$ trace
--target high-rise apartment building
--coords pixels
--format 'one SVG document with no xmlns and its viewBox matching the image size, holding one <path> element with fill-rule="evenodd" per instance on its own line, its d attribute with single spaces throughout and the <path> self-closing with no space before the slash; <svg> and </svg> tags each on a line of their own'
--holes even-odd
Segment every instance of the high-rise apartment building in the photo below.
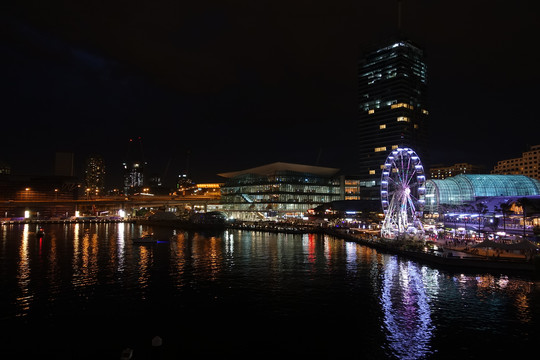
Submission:
<svg viewBox="0 0 540 360">
<path fill-rule="evenodd" d="M 485 170 L 482 166 L 466 163 L 457 163 L 449 166 L 441 165 L 433 165 L 430 169 L 430 179 L 443 179 L 454 176 L 462 174 L 484 174 Z"/>
<path fill-rule="evenodd" d="M 105 184 L 105 166 L 103 158 L 100 155 L 94 154 L 89 156 L 86 160 L 85 175 L 85 186 L 88 193 L 97 195 L 104 194 Z"/>
<path fill-rule="evenodd" d="M 133 194 L 141 192 L 145 182 L 144 175 L 146 162 L 143 160 L 142 143 L 140 136 L 138 139 L 130 139 L 128 145 L 126 159 L 123 165 L 124 170 L 123 181 L 124 194 Z"/>
<path fill-rule="evenodd" d="M 10 175 L 11 173 L 11 166 L 7 163 L 0 160 L 0 175 Z"/>
<path fill-rule="evenodd" d="M 423 50 L 408 40 L 398 40 L 372 51 L 367 52 L 359 64 L 359 135 L 358 139 L 359 147 L 359 162 L 358 173 L 362 179 L 361 186 L 361 199 L 378 199 L 381 171 L 387 157 L 392 150 L 401 147 L 410 147 L 419 155 L 427 173 L 429 163 L 426 150 L 428 138 L 427 81 L 427 73 Z"/>
<path fill-rule="evenodd" d="M 540 145 L 530 146 L 528 151 L 522 153 L 522 157 L 499 161 L 491 172 L 493 174 L 506 174 L 511 175 L 515 174 L 524 175 L 535 179 L 540 180 Z"/>
</svg>

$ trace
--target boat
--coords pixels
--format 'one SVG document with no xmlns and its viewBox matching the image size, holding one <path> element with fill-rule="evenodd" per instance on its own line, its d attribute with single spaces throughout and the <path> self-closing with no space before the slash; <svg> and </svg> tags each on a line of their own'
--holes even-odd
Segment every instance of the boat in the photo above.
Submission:
<svg viewBox="0 0 540 360">
<path fill-rule="evenodd" d="M 150 234 L 146 234 L 141 237 L 132 239 L 133 243 L 157 243 L 157 239 L 152 236 L 154 235 Z"/>
<path fill-rule="evenodd" d="M 45 233 L 42 227 L 40 227 L 38 231 L 36 233 L 37 238 L 43 238 L 45 235 Z"/>
</svg>

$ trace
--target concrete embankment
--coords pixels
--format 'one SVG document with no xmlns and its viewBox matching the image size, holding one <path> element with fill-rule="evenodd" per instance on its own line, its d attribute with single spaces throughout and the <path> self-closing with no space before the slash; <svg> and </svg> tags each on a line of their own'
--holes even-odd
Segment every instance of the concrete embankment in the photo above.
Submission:
<svg viewBox="0 0 540 360">
<path fill-rule="evenodd" d="M 383 252 L 390 253 L 402 256 L 425 263 L 455 270 L 460 269 L 464 271 L 482 269 L 488 271 L 505 271 L 528 272 L 540 272 L 540 258 L 538 257 L 531 261 L 519 260 L 508 260 L 488 259 L 478 256 L 462 256 L 464 255 L 454 256 L 451 252 L 444 255 L 433 252 L 413 251 L 401 248 L 385 242 L 373 240 L 369 240 L 341 231 L 336 231 L 328 228 L 325 233 L 340 238 L 374 248 Z"/>
</svg>

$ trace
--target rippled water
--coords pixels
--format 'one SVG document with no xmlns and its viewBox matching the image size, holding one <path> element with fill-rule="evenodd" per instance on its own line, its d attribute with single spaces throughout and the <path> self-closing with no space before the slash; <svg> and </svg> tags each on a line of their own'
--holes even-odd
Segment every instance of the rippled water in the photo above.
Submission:
<svg viewBox="0 0 540 360">
<path fill-rule="evenodd" d="M 2 337 L 0 358 L 35 358 L 45 355 L 60 359 L 118 359 L 122 348 L 133 347 L 135 359 L 225 358 L 334 359 L 410 359 L 483 358 L 490 356 L 517 356 L 529 351 L 539 336 L 540 302 L 538 280 L 506 274 L 463 274 L 444 271 L 328 236 L 277 234 L 241 231 L 227 231 L 219 233 L 191 233 L 165 228 L 150 228 L 127 224 L 53 225 L 45 228 L 46 238 L 37 239 L 34 225 L 2 226 L 0 230 L 0 319 L 8 334 Z M 163 242 L 151 245 L 135 245 L 129 240 L 147 230 L 153 231 Z M 151 339 L 157 335 L 163 338 L 163 347 L 152 348 Z"/>
</svg>

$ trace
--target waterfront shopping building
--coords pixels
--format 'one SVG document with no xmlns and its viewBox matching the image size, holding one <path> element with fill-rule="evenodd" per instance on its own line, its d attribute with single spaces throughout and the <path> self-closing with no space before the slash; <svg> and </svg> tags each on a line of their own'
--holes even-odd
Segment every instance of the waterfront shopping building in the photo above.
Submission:
<svg viewBox="0 0 540 360">
<path fill-rule="evenodd" d="M 358 138 L 359 150 L 359 161 L 358 174 L 362 177 L 361 199 L 380 199 L 380 183 L 382 167 L 389 152 L 400 147 L 412 147 L 420 157 L 427 173 L 429 167 L 426 149 L 428 140 L 427 81 L 427 72 L 423 50 L 408 40 L 400 40 L 389 43 L 385 46 L 367 52 L 360 63 L 358 80 L 359 92 L 359 133 Z"/>
<path fill-rule="evenodd" d="M 426 182 L 424 217 L 443 220 L 446 226 L 461 229 L 462 233 L 491 232 L 506 236 L 510 234 L 524 236 L 533 236 L 540 225 L 540 181 L 523 175 L 464 174 L 444 179 L 431 179 Z"/>
<path fill-rule="evenodd" d="M 444 179 L 431 179 L 426 181 L 425 208 L 425 212 L 442 214 L 449 211 L 449 209 L 456 209 L 464 205 L 470 204 L 476 201 L 480 198 L 489 198 L 496 197 L 502 201 L 506 197 L 523 197 L 536 196 L 540 195 L 540 181 L 523 175 L 503 175 L 481 174 L 462 174 Z"/>
<path fill-rule="evenodd" d="M 359 191 L 359 180 L 338 175 L 339 169 L 325 167 L 277 162 L 253 168 L 239 171 L 217 174 L 227 179 L 221 189 L 221 210 L 231 218 L 246 220 L 257 220 L 291 218 L 298 218 L 303 216 L 311 209 L 323 204 L 346 199 L 358 199 Z"/>
</svg>

